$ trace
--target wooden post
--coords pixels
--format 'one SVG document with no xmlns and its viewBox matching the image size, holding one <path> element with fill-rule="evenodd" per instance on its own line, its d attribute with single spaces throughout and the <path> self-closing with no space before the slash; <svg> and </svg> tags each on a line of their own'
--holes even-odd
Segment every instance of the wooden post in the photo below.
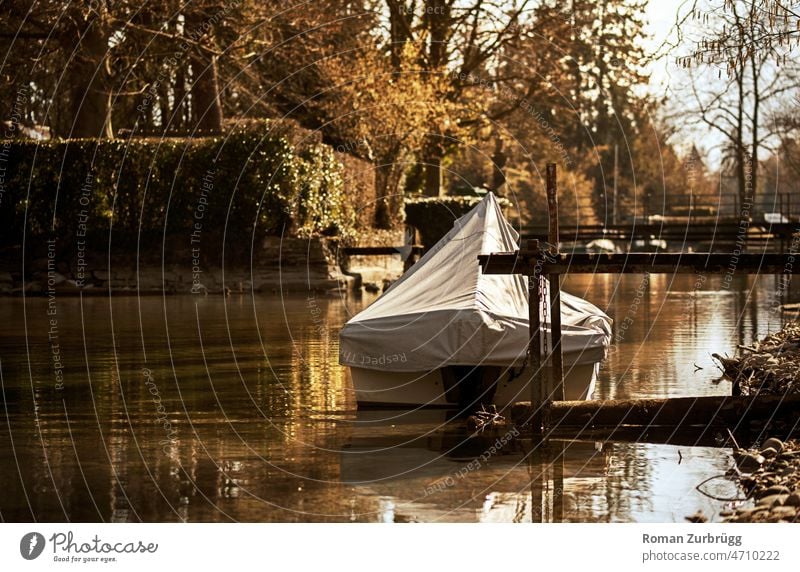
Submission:
<svg viewBox="0 0 800 572">
<path fill-rule="evenodd" d="M 787 198 L 787 212 L 786 217 L 791 223 L 792 209 L 792 195 L 788 193 Z"/>
<path fill-rule="evenodd" d="M 548 273 L 549 289 L 551 337 L 549 364 L 551 379 L 544 403 L 545 412 L 543 422 L 546 432 L 550 424 L 548 412 L 550 401 L 564 401 L 563 361 L 561 332 L 561 304 L 560 273 Z M 556 256 L 559 254 L 559 244 L 560 230 L 558 210 L 557 173 L 556 164 L 549 162 L 546 166 L 546 188 L 548 207 L 548 240 L 551 246 L 549 254 Z M 552 522 L 563 522 L 563 450 L 555 455 L 548 441 L 545 445 L 553 479 L 553 505 Z M 614 216 L 616 220 L 616 202 Z M 614 198 L 616 200 L 616 188 Z"/>
<path fill-rule="evenodd" d="M 550 363 L 553 381 L 548 393 L 548 400 L 564 401 L 563 359 L 561 337 L 561 305 L 560 274 L 551 272 L 548 276 L 549 284 L 550 315 L 551 325 L 551 348 Z M 559 252 L 559 229 L 556 164 L 548 163 L 546 167 L 546 187 L 548 204 L 549 226 L 549 241 L 551 245 L 551 253 L 557 256 Z"/>
<path fill-rule="evenodd" d="M 540 317 L 542 293 L 541 265 L 536 265 L 528 278 L 529 332 L 528 360 L 532 373 L 530 382 L 531 418 L 531 424 L 534 444 L 541 439 L 542 431 L 542 417 L 543 401 L 542 397 L 543 373 L 541 350 L 541 324 Z M 539 240 L 527 240 L 526 245 L 528 253 L 539 253 Z"/>
</svg>

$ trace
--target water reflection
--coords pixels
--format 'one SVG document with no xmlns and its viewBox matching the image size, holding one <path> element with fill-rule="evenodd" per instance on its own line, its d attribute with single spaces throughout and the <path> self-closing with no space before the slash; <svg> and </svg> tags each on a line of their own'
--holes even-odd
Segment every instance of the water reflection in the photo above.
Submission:
<svg viewBox="0 0 800 572">
<path fill-rule="evenodd" d="M 567 289 L 594 302 L 614 318 L 614 345 L 608 359 L 603 363 L 601 378 L 595 397 L 606 398 L 657 397 L 730 394 L 730 383 L 718 383 L 719 371 L 711 357 L 712 352 L 733 354 L 736 348 L 779 328 L 792 316 L 781 312 L 776 308 L 778 277 L 734 276 L 729 289 L 724 289 L 723 277 L 653 274 L 648 276 L 626 275 L 583 275 L 570 277 L 565 285 Z M 797 287 L 793 286 L 784 294 L 791 299 L 796 299 Z"/>
<path fill-rule="evenodd" d="M 512 440 L 487 457 L 486 452 L 502 433 L 471 438 L 459 423 L 449 423 L 444 412 L 357 412 L 346 370 L 337 365 L 339 326 L 372 298 L 344 299 L 320 296 L 282 298 L 57 298 L 54 316 L 46 299 L 4 299 L 0 305 L 0 365 L 4 429 L 0 430 L 0 518 L 7 521 L 533 521 L 679 521 L 699 508 L 715 513 L 693 486 L 728 467 L 725 453 L 713 448 L 582 441 L 550 443 L 557 464 L 543 482 L 537 505 L 535 450 L 523 441 Z M 565 288 L 598 304 L 615 319 L 616 348 L 603 368 L 597 397 L 728 394 L 730 385 L 715 382 L 718 374 L 709 356 L 712 351 L 733 353 L 735 347 L 780 326 L 785 317 L 772 309 L 777 284 L 772 277 L 735 279 L 730 290 L 720 290 L 720 280 L 711 277 L 695 288 L 695 276 L 652 276 L 642 288 L 642 276 L 569 277 Z"/>
</svg>

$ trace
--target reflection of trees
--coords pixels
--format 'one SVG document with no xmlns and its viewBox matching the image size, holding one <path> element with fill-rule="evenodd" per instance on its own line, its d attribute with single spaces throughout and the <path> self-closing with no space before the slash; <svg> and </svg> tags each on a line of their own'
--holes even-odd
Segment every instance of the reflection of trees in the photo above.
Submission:
<svg viewBox="0 0 800 572">
<path fill-rule="evenodd" d="M 652 488 L 652 470 L 646 452 L 648 445 L 616 443 L 608 449 L 608 477 L 601 482 L 603 486 L 603 496 L 606 506 L 606 513 L 614 520 L 631 520 L 631 512 L 654 511 L 651 494 Z"/>
<path fill-rule="evenodd" d="M 595 303 L 614 319 L 612 346 L 609 356 L 603 364 L 595 397 L 604 399 L 690 395 L 723 391 L 728 388 L 707 383 L 718 377 L 709 357 L 712 351 L 734 353 L 737 344 L 750 343 L 756 333 L 766 326 L 768 320 L 764 320 L 773 296 L 768 278 L 761 278 L 760 287 L 753 289 L 754 278 L 743 275 L 734 275 L 727 290 L 723 288 L 723 276 L 706 276 L 702 282 L 694 275 L 651 274 L 647 280 L 643 275 L 613 275 L 599 274 L 590 276 L 578 275 L 569 277 L 566 289 Z M 703 369 L 695 372 L 694 363 L 699 363 Z"/>
<path fill-rule="evenodd" d="M 288 372 L 294 392 L 302 401 L 303 407 L 318 412 L 352 411 L 356 409 L 355 399 L 349 382 L 347 369 L 338 364 L 339 355 L 338 332 L 346 320 L 347 316 L 341 303 L 333 303 L 328 299 L 321 296 L 307 297 L 299 308 L 292 305 L 292 314 L 289 318 L 293 347 L 291 368 Z"/>
<path fill-rule="evenodd" d="M 22 390 L 29 379 L 22 351 L 14 360 L 2 360 L 5 379 L 19 380 L 17 407 L 10 415 L 23 481 L 13 472 L 0 475 L 4 490 L 19 492 L 16 503 L 1 502 L 4 518 L 24 520 L 33 518 L 25 505 L 22 483 L 30 496 L 35 518 L 51 520 L 226 520 L 324 520 L 301 511 L 335 513 L 333 520 L 346 520 L 352 511 L 362 512 L 359 501 L 353 505 L 339 479 L 338 449 L 348 429 L 340 412 L 348 409 L 344 374 L 337 366 L 335 338 L 315 340 L 309 326 L 292 331 L 303 356 L 292 354 L 289 334 L 274 326 L 282 321 L 282 308 L 273 300 L 257 301 L 266 358 L 256 335 L 252 306 L 230 303 L 226 317 L 221 300 L 199 302 L 203 347 L 198 336 L 193 298 L 171 300 L 164 320 L 162 300 L 142 298 L 142 328 L 146 333 L 147 363 L 175 436 L 170 445 L 149 389 L 144 383 L 136 303 L 125 299 L 114 301 L 114 336 L 105 299 L 84 299 L 89 358 L 88 375 L 84 364 L 78 300 L 59 300 L 63 352 L 71 365 L 64 394 L 71 423 L 68 428 L 59 395 L 45 389 L 50 370 L 46 331 L 30 320 L 31 372 L 41 389 L 38 401 L 40 423 L 50 467 L 45 463 L 35 430 L 32 399 Z M 304 300 L 284 304 L 290 322 L 303 324 Z M 10 444 L 3 442 L 1 455 L 10 456 Z M 233 349 L 229 340 L 226 323 L 232 327 Z M 28 312 L 44 315 L 44 305 Z M 276 391 L 279 381 L 286 391 Z"/>
<path fill-rule="evenodd" d="M 108 299 L 83 299 L 83 321 L 78 299 L 59 299 L 59 328 L 66 370 L 64 392 L 53 390 L 51 354 L 47 341 L 46 300 L 26 300 L 28 339 L 22 337 L 22 305 L 13 303 L 0 310 L 0 319 L 12 326 L 1 333 L 4 394 L 15 452 L 7 431 L 0 432 L 0 459 L 7 470 L 0 472 L 0 509 L 6 520 L 92 521 L 105 520 L 267 520 L 282 521 L 407 519 L 512 520 L 530 512 L 530 476 L 521 455 L 497 457 L 442 492 L 420 499 L 429 483 L 462 468 L 469 461 L 451 456 L 429 471 L 402 479 L 387 479 L 379 485 L 346 484 L 343 447 L 350 442 L 349 434 L 371 434 L 372 428 L 353 424 L 353 404 L 345 369 L 338 366 L 337 333 L 346 316 L 342 302 L 317 297 L 319 321 L 311 315 L 306 297 L 278 301 L 270 298 L 251 300 L 172 298 L 164 311 L 162 298 L 113 299 L 113 333 Z M 593 443 L 573 443 L 566 449 L 564 520 L 630 520 L 633 513 L 652 512 L 652 450 L 643 445 L 609 445 L 597 453 Z M 667 378 L 680 371 L 668 353 L 647 348 L 679 343 L 678 334 L 692 340 L 703 334 L 702 326 L 726 313 L 739 317 L 738 326 L 744 342 L 779 318 L 764 313 L 772 299 L 775 283 L 766 277 L 749 299 L 745 293 L 723 297 L 681 296 L 692 304 L 686 320 L 675 320 L 667 305 L 634 366 L 623 390 L 663 391 Z M 627 305 L 624 289 L 611 299 L 617 277 L 570 278 L 567 290 L 592 300 L 617 318 Z M 138 313 L 140 304 L 148 365 L 169 419 L 176 431 L 174 445 L 162 451 L 166 434 L 142 375 L 143 358 Z M 637 348 L 666 294 L 666 283 L 654 281 L 646 298 L 649 314 L 642 307 L 624 342 Z M 395 452 L 413 464 L 444 445 L 440 434 Z M 620 351 L 609 360 L 612 373 L 622 371 L 633 359 Z M 676 277 L 672 291 L 691 291 L 693 277 Z M 430 420 L 407 430 L 422 432 L 436 425 Z M 196 301 L 200 312 L 202 349 L 194 313 Z M 621 285 L 634 290 L 639 278 L 631 275 Z M 83 346 L 82 322 L 86 328 L 87 348 Z M 607 396 L 622 395 L 606 388 Z"/>
<path fill-rule="evenodd" d="M 630 521 L 632 511 L 641 510 L 641 505 L 633 504 L 639 494 L 646 495 L 650 488 L 651 473 L 641 445 L 613 444 L 598 448 L 594 442 L 583 441 L 567 442 L 554 441 L 551 445 L 552 463 L 563 462 L 563 503 L 562 508 L 563 520 L 567 522 L 593 522 Z M 550 511 L 547 504 L 557 502 L 558 496 L 556 492 L 557 482 L 542 482 L 545 503 L 544 518 L 549 522 L 558 511 L 555 505 Z M 544 464 L 546 478 L 552 478 L 554 465 Z M 543 466 L 534 464 L 531 469 L 533 475 L 539 475 Z M 558 460 L 563 450 L 563 461 Z"/>
</svg>

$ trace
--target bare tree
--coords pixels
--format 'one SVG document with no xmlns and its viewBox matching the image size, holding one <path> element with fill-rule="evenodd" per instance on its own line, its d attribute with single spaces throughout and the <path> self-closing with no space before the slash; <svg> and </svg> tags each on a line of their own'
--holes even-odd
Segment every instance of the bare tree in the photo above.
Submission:
<svg viewBox="0 0 800 572">
<path fill-rule="evenodd" d="M 437 80 L 444 90 L 437 95 L 440 100 L 458 104 L 462 103 L 472 85 L 464 79 L 497 63 L 497 57 L 519 34 L 520 24 L 534 4 L 529 0 L 497 1 L 477 0 L 462 2 L 455 0 L 385 0 L 389 25 L 388 42 L 393 64 L 398 62 L 398 54 L 410 45 L 415 52 L 422 79 Z M 429 123 L 419 158 L 424 166 L 424 192 L 431 196 L 438 196 L 442 189 L 441 163 L 446 153 L 456 145 L 459 129 L 479 121 L 484 111 L 461 104 L 461 114 L 450 122 L 443 116 L 441 123 Z"/>
<path fill-rule="evenodd" d="M 796 70 L 793 65 L 785 66 L 782 58 L 774 59 L 777 38 L 793 36 L 790 32 L 777 30 L 772 34 L 764 35 L 774 25 L 771 14 L 763 9 L 763 3 L 727 2 L 725 6 L 697 18 L 702 25 L 702 39 L 698 41 L 698 50 L 688 56 L 680 57 L 678 61 L 689 73 L 691 93 L 696 111 L 694 123 L 704 125 L 722 136 L 731 167 L 735 170 L 739 203 L 743 208 L 750 203 L 758 190 L 760 151 L 773 148 L 779 125 L 772 118 L 787 94 L 798 87 Z"/>
</svg>

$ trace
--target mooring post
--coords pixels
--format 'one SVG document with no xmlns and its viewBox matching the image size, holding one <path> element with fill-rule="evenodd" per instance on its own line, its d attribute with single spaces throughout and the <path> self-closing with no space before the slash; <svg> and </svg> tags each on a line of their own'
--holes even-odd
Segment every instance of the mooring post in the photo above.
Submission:
<svg viewBox="0 0 800 572">
<path fill-rule="evenodd" d="M 541 350 L 541 314 L 543 299 L 543 281 L 541 277 L 541 266 L 538 262 L 540 254 L 538 240 L 527 240 L 525 244 L 528 260 L 534 259 L 538 260 L 528 277 L 529 335 L 528 360 L 532 373 L 530 382 L 531 422 L 534 446 L 541 439 L 542 431 L 542 413 L 544 401 L 543 386 L 544 377 Z"/>
<path fill-rule="evenodd" d="M 551 342 L 550 369 L 553 377 L 552 384 L 548 392 L 548 400 L 559 401 L 564 401 L 563 358 L 561 340 L 562 329 L 561 316 L 561 305 L 560 274 L 551 272 L 548 276 L 549 284 L 550 317 L 551 325 Z M 551 255 L 559 255 L 559 226 L 557 188 L 557 172 L 555 163 L 547 163 L 546 168 L 546 187 L 548 206 L 549 228 L 548 239 L 551 246 Z"/>
<path fill-rule="evenodd" d="M 560 273 L 548 273 L 549 289 L 551 337 L 549 364 L 551 379 L 543 406 L 543 426 L 545 432 L 549 430 L 550 422 L 549 407 L 550 401 L 564 401 L 565 395 L 563 373 L 563 358 L 561 340 L 562 335 Z M 557 168 L 555 163 L 547 163 L 546 168 L 546 190 L 548 206 L 548 240 L 550 244 L 550 255 L 557 257 L 559 253 L 559 240 L 560 234 L 558 208 Z M 553 480 L 553 522 L 563 522 L 564 452 L 563 447 L 558 451 L 553 450 L 548 439 L 545 445 L 548 454 Z"/>
</svg>

